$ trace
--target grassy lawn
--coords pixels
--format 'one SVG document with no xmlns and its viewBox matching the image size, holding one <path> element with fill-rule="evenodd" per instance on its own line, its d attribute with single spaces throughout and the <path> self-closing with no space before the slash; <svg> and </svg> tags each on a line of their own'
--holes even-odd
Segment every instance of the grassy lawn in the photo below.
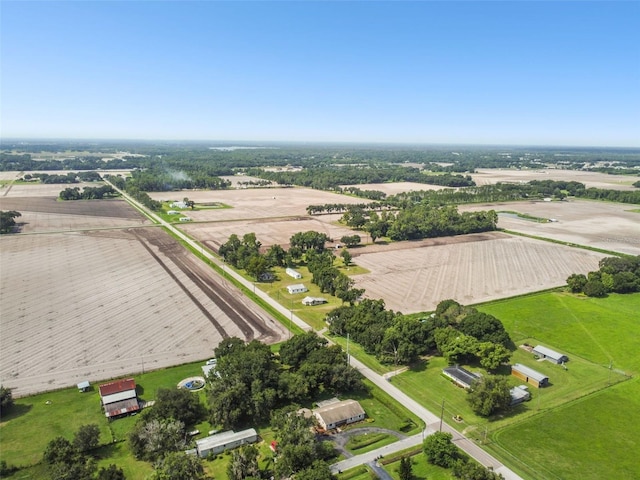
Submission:
<svg viewBox="0 0 640 480">
<path fill-rule="evenodd" d="M 628 479 L 640 478 L 640 464 L 632 452 L 638 449 L 638 432 L 640 428 L 640 383 L 636 377 L 556 408 L 545 410 L 545 394 L 552 391 L 555 385 L 542 391 L 540 415 L 533 416 L 522 422 L 499 429 L 491 435 L 490 451 L 530 478 L 568 479 L 600 479 L 605 478 Z M 603 366 L 612 362 L 613 366 L 635 376 L 640 368 L 640 357 L 637 353 L 640 313 L 640 294 L 628 295 L 614 295 L 601 299 L 588 298 L 559 292 L 544 293 L 482 305 L 478 308 L 502 319 L 514 339 L 535 338 L 546 345 L 569 354 L 568 373 L 577 370 L 573 363 L 576 355 Z M 621 376 L 612 372 L 612 379 Z M 551 402 L 558 400 L 548 397 Z"/>
<path fill-rule="evenodd" d="M 124 439 L 136 420 L 135 416 L 108 422 L 101 410 L 98 384 L 94 384 L 92 390 L 81 394 L 75 387 L 17 399 L 11 412 L 2 418 L 0 425 L 0 434 L 2 438 L 2 447 L 0 451 L 0 460 L 4 460 L 13 465 L 22 466 L 32 465 L 40 460 L 48 442 L 59 435 L 72 440 L 77 429 L 82 425 L 93 423 L 99 425 L 101 432 L 101 443 L 105 444 Z M 189 376 L 201 375 L 200 367 L 203 361 L 162 370 L 154 371 L 135 376 L 140 398 L 147 400 L 153 399 L 158 388 L 175 388 L 179 381 Z"/>
<path fill-rule="evenodd" d="M 411 457 L 412 465 L 413 480 L 451 480 L 455 478 L 448 469 L 429 464 L 423 454 L 420 453 Z M 400 461 L 399 458 L 397 461 L 384 465 L 384 469 L 389 473 L 394 480 L 399 480 L 400 478 L 398 473 L 399 469 Z"/>
<path fill-rule="evenodd" d="M 354 455 L 362 454 L 390 444 L 396 442 L 397 438 L 391 435 L 382 433 L 365 433 L 351 437 L 345 446 L 346 449 Z"/>
</svg>

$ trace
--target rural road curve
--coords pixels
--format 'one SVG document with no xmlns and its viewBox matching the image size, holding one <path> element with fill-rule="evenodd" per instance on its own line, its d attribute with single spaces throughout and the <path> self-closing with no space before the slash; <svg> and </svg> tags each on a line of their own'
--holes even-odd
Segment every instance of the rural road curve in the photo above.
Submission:
<svg viewBox="0 0 640 480">
<path fill-rule="evenodd" d="M 396 387 L 385 378 L 372 370 L 354 357 L 350 357 L 350 364 L 361 372 L 365 377 L 419 417 L 425 423 L 426 427 L 422 433 L 380 448 L 376 450 L 344 460 L 332 465 L 330 469 L 333 473 L 360 465 L 372 462 L 380 455 L 385 456 L 404 449 L 421 444 L 424 436 L 434 433 L 440 429 L 440 418 L 425 408 Z M 204 249 L 201 245 L 184 234 L 178 229 L 155 214 L 112 184 L 107 182 L 136 208 L 170 231 L 193 248 L 199 251 L 210 261 L 223 269 L 223 275 L 228 274 L 248 289 L 253 291 L 262 299 L 300 328 L 309 332 L 312 328 L 289 310 L 274 300 L 261 290 L 255 288 L 254 284 L 231 269 L 225 269 L 226 265 Z M 486 467 L 491 467 L 496 472 L 502 474 L 505 480 L 522 480 L 522 478 L 466 437 L 458 432 L 443 421 L 441 430 L 453 434 L 453 442 L 468 455 Z"/>
</svg>

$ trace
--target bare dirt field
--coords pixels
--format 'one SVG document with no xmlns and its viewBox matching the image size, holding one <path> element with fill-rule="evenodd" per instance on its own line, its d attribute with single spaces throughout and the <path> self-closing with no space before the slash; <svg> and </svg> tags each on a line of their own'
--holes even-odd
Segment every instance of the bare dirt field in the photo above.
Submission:
<svg viewBox="0 0 640 480">
<path fill-rule="evenodd" d="M 0 210 L 15 210 L 21 212 L 21 217 L 16 218 L 19 233 L 33 233 L 54 232 L 100 228 L 116 228 L 145 225 L 151 223 L 147 219 L 120 199 L 59 201 L 54 197 L 10 197 L 0 197 Z"/>
<path fill-rule="evenodd" d="M 615 175 L 609 175 L 604 173 L 569 170 L 550 169 L 536 170 L 494 169 L 477 169 L 476 173 L 470 175 L 478 186 L 500 182 L 515 183 L 523 183 L 534 180 L 575 181 L 582 183 L 588 188 L 593 187 L 605 189 L 630 190 L 634 189 L 633 183 L 640 180 L 639 176 Z"/>
<path fill-rule="evenodd" d="M 272 220 L 250 220 L 239 222 L 227 222 L 197 223 L 181 225 L 181 229 L 213 250 L 218 251 L 219 247 L 226 242 L 233 233 L 240 237 L 247 233 L 255 233 L 258 240 L 266 247 L 276 244 L 288 249 L 290 237 L 299 232 L 312 231 L 324 233 L 331 239 L 339 243 L 341 236 L 359 234 L 364 241 L 366 236 L 365 232 L 359 232 L 324 221 L 323 215 L 316 217 L 295 217 L 290 219 Z"/>
<path fill-rule="evenodd" d="M 498 225 L 501 228 L 566 242 L 634 255 L 640 255 L 640 214 L 636 205 L 584 200 L 569 200 L 560 202 L 519 202 L 467 205 L 459 207 L 459 211 L 472 211 L 492 209 L 498 211 L 514 211 L 537 217 L 557 220 L 557 222 L 541 223 L 512 216 L 500 215 Z"/>
<path fill-rule="evenodd" d="M 198 203 L 221 202 L 234 208 L 204 210 L 196 211 L 187 210 L 183 211 L 195 221 L 227 221 L 266 218 L 277 218 L 307 215 L 306 208 L 310 204 L 343 203 L 347 204 L 368 202 L 368 200 L 350 197 L 334 193 L 305 188 L 270 188 L 268 189 L 238 189 L 214 191 L 190 191 L 149 193 L 153 199 L 162 201 L 169 200 L 181 200 L 186 197 Z"/>
<path fill-rule="evenodd" d="M 95 187 L 98 185 L 103 185 L 103 182 L 93 183 L 88 183 L 60 184 L 42 184 L 38 183 L 28 184 L 8 184 L 0 188 L 0 197 L 40 197 L 45 196 L 54 197 L 58 197 L 61 191 L 67 188 L 77 187 L 81 189 L 85 187 Z"/>
<path fill-rule="evenodd" d="M 495 232 L 414 242 L 402 242 L 376 246 L 375 251 L 363 249 L 361 253 L 354 253 L 354 262 L 372 273 L 354 277 L 357 288 L 366 288 L 366 298 L 384 298 L 387 308 L 404 313 L 411 313 L 433 310 L 441 300 L 452 298 L 463 304 L 472 304 L 541 290 L 564 285 L 568 276 L 573 273 L 586 273 L 597 268 L 598 262 L 604 255 L 593 252 Z"/>
<path fill-rule="evenodd" d="M 285 339 L 285 328 L 245 299 L 240 293 L 187 251 L 160 228 L 139 227 L 127 229 L 109 229 L 81 232 L 10 235 L 0 237 L 0 271 L 2 278 L 0 285 L 0 383 L 13 389 L 16 396 L 69 386 L 84 380 L 99 380 L 206 358 L 222 338 L 236 336 L 246 340 L 257 339 L 270 343 Z M 124 203 L 119 207 L 107 200 L 105 205 L 94 209 L 129 209 L 128 217 L 139 224 L 138 214 Z M 38 219 L 50 217 L 54 223 L 66 214 L 40 213 Z M 107 218 L 122 222 L 124 217 L 96 217 L 91 221 L 94 226 Z M 64 202 L 71 209 L 81 209 L 82 202 Z M 72 216 L 92 218 L 76 211 Z M 46 208 L 46 199 L 42 199 L 41 210 Z"/>
</svg>

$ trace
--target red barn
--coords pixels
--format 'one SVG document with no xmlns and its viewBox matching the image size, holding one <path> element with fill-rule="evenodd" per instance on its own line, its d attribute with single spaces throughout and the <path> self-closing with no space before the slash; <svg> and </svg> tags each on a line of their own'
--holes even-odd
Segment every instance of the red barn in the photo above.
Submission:
<svg viewBox="0 0 640 480">
<path fill-rule="evenodd" d="M 140 410 L 140 408 L 137 397 L 135 380 L 132 378 L 128 378 L 100 385 L 99 390 L 103 407 L 107 418 L 111 418 Z"/>
</svg>

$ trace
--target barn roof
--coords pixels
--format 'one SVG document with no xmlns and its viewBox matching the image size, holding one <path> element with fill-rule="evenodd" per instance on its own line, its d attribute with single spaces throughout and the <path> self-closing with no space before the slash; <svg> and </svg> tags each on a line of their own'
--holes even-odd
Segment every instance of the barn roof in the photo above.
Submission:
<svg viewBox="0 0 640 480">
<path fill-rule="evenodd" d="M 140 410 L 140 407 L 137 398 L 132 398 L 124 400 L 107 404 L 105 407 L 105 415 L 108 417 L 112 417 Z"/>
<path fill-rule="evenodd" d="M 129 390 L 135 390 L 136 386 L 135 381 L 132 377 L 127 379 L 123 379 L 112 382 L 106 384 L 100 385 L 99 390 L 101 397 L 103 397 L 117 393 L 122 392 Z"/>
<path fill-rule="evenodd" d="M 539 353 L 545 356 L 559 361 L 566 357 L 566 355 L 560 353 L 548 348 L 541 345 L 538 345 L 533 349 L 534 353 Z"/>
<path fill-rule="evenodd" d="M 521 373 L 539 382 L 549 378 L 547 376 L 528 367 L 524 365 L 516 363 L 517 364 L 512 365 L 512 369 Z"/>
<path fill-rule="evenodd" d="M 350 418 L 365 414 L 364 410 L 356 400 L 346 400 L 334 403 L 313 410 L 313 413 L 321 418 L 323 422 L 327 425 L 338 423 Z"/>
</svg>

